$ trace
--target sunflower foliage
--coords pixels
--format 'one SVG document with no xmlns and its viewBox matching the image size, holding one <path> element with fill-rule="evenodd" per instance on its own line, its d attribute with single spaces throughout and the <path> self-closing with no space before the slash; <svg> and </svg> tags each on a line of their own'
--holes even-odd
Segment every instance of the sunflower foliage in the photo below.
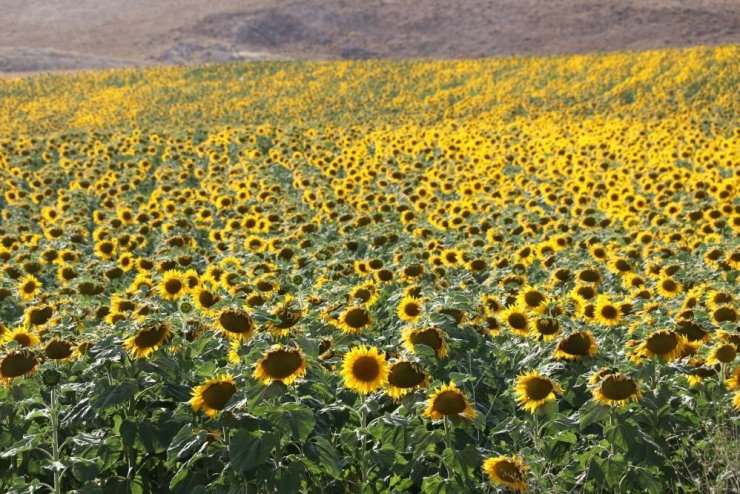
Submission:
<svg viewBox="0 0 740 494">
<path fill-rule="evenodd" d="M 645 52 L 438 62 L 261 63 L 104 71 L 0 81 L 0 491 L 11 493 L 449 492 L 736 492 L 740 398 L 738 290 L 740 207 L 737 46 Z"/>
</svg>

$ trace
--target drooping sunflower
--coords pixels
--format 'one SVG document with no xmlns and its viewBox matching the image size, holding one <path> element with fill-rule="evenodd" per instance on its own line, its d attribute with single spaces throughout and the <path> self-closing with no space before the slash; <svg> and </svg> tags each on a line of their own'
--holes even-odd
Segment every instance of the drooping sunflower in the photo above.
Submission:
<svg viewBox="0 0 740 494">
<path fill-rule="evenodd" d="M 128 350 L 138 359 L 145 358 L 154 352 L 170 339 L 172 332 L 169 323 L 165 322 L 159 322 L 144 327 L 136 331 L 134 335 L 126 339 L 123 345 Z"/>
<path fill-rule="evenodd" d="M 43 284 L 32 274 L 28 274 L 21 279 L 18 285 L 18 295 L 24 300 L 33 300 L 37 295 Z"/>
<path fill-rule="evenodd" d="M 419 319 L 423 312 L 422 301 L 413 297 L 405 297 L 400 300 L 397 309 L 397 314 L 403 321 L 411 323 Z"/>
<path fill-rule="evenodd" d="M 596 299 L 594 310 L 594 318 L 597 323 L 607 326 L 615 326 L 619 324 L 622 317 L 622 313 L 618 304 L 612 302 L 607 295 L 599 295 Z"/>
<path fill-rule="evenodd" d="M 30 331 L 24 327 L 19 327 L 11 331 L 7 331 L 3 337 L 2 344 L 7 344 L 11 342 L 16 342 L 21 348 L 30 348 L 34 347 L 40 343 L 40 339 L 34 332 Z"/>
<path fill-rule="evenodd" d="M 203 410 L 210 418 L 215 419 L 219 411 L 224 409 L 228 402 L 237 390 L 232 375 L 227 373 L 216 377 L 207 381 L 193 389 L 190 404 L 195 411 Z"/>
<path fill-rule="evenodd" d="M 381 388 L 387 381 L 389 371 L 389 367 L 385 358 L 385 354 L 381 352 L 375 347 L 369 347 L 362 345 L 351 349 L 343 358 L 341 374 L 344 379 L 345 386 L 361 394 L 369 394 Z"/>
<path fill-rule="evenodd" d="M 501 315 L 501 319 L 514 334 L 524 337 L 528 336 L 530 331 L 529 324 L 529 318 L 525 310 L 516 306 L 511 306 L 503 311 Z"/>
<path fill-rule="evenodd" d="M 238 339 L 242 341 L 249 339 L 255 330 L 255 326 L 250 314 L 243 310 L 234 308 L 226 308 L 220 313 L 216 319 L 215 324 L 216 329 L 220 331 L 227 337 L 231 339 Z"/>
<path fill-rule="evenodd" d="M 47 342 L 44 348 L 44 353 L 45 357 L 51 360 L 67 360 L 73 358 L 76 353 L 75 343 L 74 342 L 58 338 L 53 338 Z"/>
<path fill-rule="evenodd" d="M 520 375 L 518 377 L 515 385 L 516 399 L 524 409 L 532 413 L 547 402 L 556 399 L 556 393 L 562 394 L 563 390 L 558 384 L 534 370 Z"/>
<path fill-rule="evenodd" d="M 645 357 L 651 357 L 656 356 L 660 359 L 667 362 L 673 361 L 680 358 L 684 346 L 687 342 L 686 338 L 679 333 L 673 330 L 659 330 L 646 337 L 636 350 L 636 354 Z"/>
<path fill-rule="evenodd" d="M 441 329 L 434 327 L 417 328 L 407 327 L 402 332 L 405 348 L 409 351 L 415 354 L 415 345 L 422 344 L 428 346 L 434 350 L 437 358 L 442 359 L 447 355 L 447 346 L 445 338 L 445 333 Z"/>
<path fill-rule="evenodd" d="M 515 456 L 508 457 L 504 456 L 492 457 L 485 460 L 482 467 L 484 472 L 494 484 L 503 485 L 508 487 L 513 490 L 520 492 L 527 492 L 527 487 L 525 479 L 525 472 L 529 469 L 524 464 L 522 458 Z"/>
<path fill-rule="evenodd" d="M 268 384 L 273 381 L 282 381 L 285 385 L 289 385 L 299 378 L 305 376 L 306 372 L 306 363 L 302 351 L 298 348 L 285 348 L 280 345 L 276 345 L 264 353 L 262 357 L 255 365 L 252 376 L 263 383 Z"/>
<path fill-rule="evenodd" d="M 631 400 L 636 401 L 641 397 L 641 392 L 638 383 L 633 379 L 620 373 L 609 370 L 608 373 L 604 373 L 600 379 L 596 381 L 595 386 L 592 390 L 593 397 L 599 403 L 610 406 L 622 406 Z"/>
<path fill-rule="evenodd" d="M 477 414 L 469 402 L 464 393 L 462 393 L 452 381 L 448 384 L 444 384 L 433 393 L 429 398 L 427 407 L 422 415 L 433 420 L 440 420 L 445 417 L 462 415 L 469 419 L 473 419 Z"/>
<path fill-rule="evenodd" d="M 372 324 L 372 316 L 365 306 L 353 306 L 346 309 L 340 314 L 337 323 L 342 332 L 348 334 L 355 334 L 364 329 L 369 328 Z"/>
<path fill-rule="evenodd" d="M 31 351 L 25 348 L 18 350 L 12 350 L 5 355 L 0 361 L 0 380 L 4 385 L 9 385 L 13 378 L 29 375 L 34 372 L 39 362 L 38 357 Z"/>
<path fill-rule="evenodd" d="M 166 300 L 177 300 L 186 294 L 188 290 L 186 281 L 181 273 L 175 270 L 168 270 L 163 274 L 162 279 L 159 285 L 159 296 Z"/>
<path fill-rule="evenodd" d="M 415 390 L 428 386 L 429 382 L 429 377 L 420 366 L 412 362 L 404 360 L 399 360 L 391 365 L 389 369 L 388 380 L 388 384 L 386 393 L 392 398 L 397 399 Z"/>
<path fill-rule="evenodd" d="M 712 365 L 719 363 L 724 363 L 726 364 L 731 362 L 737 357 L 737 349 L 734 344 L 728 343 L 718 345 L 711 350 L 707 358 L 707 364 Z"/>
<path fill-rule="evenodd" d="M 580 332 L 573 333 L 560 339 L 553 354 L 554 358 L 559 360 L 578 361 L 586 357 L 592 357 L 597 353 L 598 349 L 595 338 L 590 331 L 585 330 Z"/>
<path fill-rule="evenodd" d="M 712 319 L 717 326 L 725 322 L 729 322 L 733 323 L 738 320 L 738 313 L 736 309 L 728 305 L 719 306 L 713 310 L 711 315 Z"/>
</svg>

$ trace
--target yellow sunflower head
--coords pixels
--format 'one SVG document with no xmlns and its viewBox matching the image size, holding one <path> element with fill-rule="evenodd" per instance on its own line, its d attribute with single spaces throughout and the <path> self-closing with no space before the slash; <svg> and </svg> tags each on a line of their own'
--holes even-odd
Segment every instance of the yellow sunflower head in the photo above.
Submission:
<svg viewBox="0 0 740 494">
<path fill-rule="evenodd" d="M 522 374 L 517 378 L 515 386 L 516 399 L 524 409 L 534 414 L 537 409 L 549 401 L 556 400 L 555 394 L 563 392 L 562 388 L 556 383 L 550 379 L 541 375 L 536 370 L 531 372 Z"/>
<path fill-rule="evenodd" d="M 215 418 L 220 410 L 224 409 L 226 405 L 237 390 L 232 374 L 224 374 L 209 380 L 195 387 L 192 392 L 192 396 L 190 403 L 193 409 L 197 411 L 202 410 L 211 418 Z"/>
<path fill-rule="evenodd" d="M 724 343 L 716 346 L 711 350 L 707 359 L 707 364 L 712 365 L 719 363 L 727 364 L 733 362 L 737 355 L 737 349 L 733 343 Z"/>
<path fill-rule="evenodd" d="M 415 363 L 404 360 L 400 360 L 391 365 L 389 371 L 387 393 L 391 398 L 398 399 L 412 391 L 426 387 L 429 383 L 429 379 L 427 375 L 421 367 Z"/>
<path fill-rule="evenodd" d="M 20 280 L 18 286 L 18 293 L 20 297 L 24 300 L 33 300 L 37 295 L 42 287 L 42 283 L 32 274 L 28 274 Z"/>
<path fill-rule="evenodd" d="M 15 341 L 21 348 L 31 348 L 37 346 L 40 342 L 40 338 L 33 332 L 23 327 L 19 327 L 14 330 L 6 332 L 3 338 L 4 345 Z"/>
<path fill-rule="evenodd" d="M 376 347 L 367 347 L 363 345 L 354 348 L 345 355 L 342 364 L 341 374 L 344 380 L 345 386 L 361 394 L 369 394 L 381 388 L 387 381 L 389 370 L 388 364 L 386 363 L 385 354 L 380 352 Z"/>
<path fill-rule="evenodd" d="M 561 360 L 578 361 L 586 357 L 593 357 L 597 352 L 598 348 L 593 334 L 589 331 L 576 332 L 564 337 L 559 340 L 553 355 L 555 359 Z"/>
<path fill-rule="evenodd" d="M 518 336 L 525 337 L 529 336 L 530 330 L 530 322 L 526 310 L 517 306 L 513 306 L 508 308 L 502 313 L 501 318 L 502 322 L 507 325 L 511 332 Z"/>
<path fill-rule="evenodd" d="M 422 301 L 416 298 L 407 296 L 402 298 L 397 308 L 397 314 L 403 321 L 411 323 L 419 319 L 423 312 L 423 308 Z"/>
<path fill-rule="evenodd" d="M 256 328 L 250 315 L 246 311 L 234 308 L 226 308 L 217 316 L 215 324 L 217 329 L 229 338 L 244 341 L 250 338 Z"/>
<path fill-rule="evenodd" d="M 595 400 L 602 404 L 612 406 L 622 406 L 631 400 L 635 401 L 640 398 L 641 392 L 638 383 L 632 378 L 610 370 L 608 373 L 604 373 L 600 379 L 596 382 L 592 392 Z"/>
<path fill-rule="evenodd" d="M 306 372 L 306 363 L 302 351 L 298 348 L 284 348 L 277 344 L 276 346 L 264 353 L 261 359 L 256 363 L 252 376 L 263 383 L 268 384 L 273 381 L 281 381 L 286 385 L 290 385 L 297 379 L 304 376 Z"/>
<path fill-rule="evenodd" d="M 175 270 L 168 270 L 163 274 L 162 279 L 159 285 L 159 293 L 160 297 L 166 300 L 176 300 L 185 295 L 188 291 L 188 286 L 186 280 L 181 273 Z"/>
<path fill-rule="evenodd" d="M 438 420 L 448 417 L 461 415 L 469 419 L 473 419 L 477 414 L 463 393 L 456 387 L 454 383 L 450 382 L 449 384 L 444 384 L 439 388 L 430 396 L 426 410 L 423 412 L 423 416 L 434 420 Z"/>
<path fill-rule="evenodd" d="M 620 305 L 611 301 L 607 295 L 599 295 L 596 299 L 594 310 L 594 320 L 598 323 L 607 326 L 615 326 L 620 323 L 622 316 L 622 312 L 620 309 Z"/>
<path fill-rule="evenodd" d="M 432 348 L 439 359 L 444 358 L 447 354 L 447 346 L 444 333 L 441 329 L 434 327 L 416 328 L 408 327 L 403 330 L 404 345 L 408 351 L 415 353 L 415 346 L 419 344 L 423 344 Z"/>
<path fill-rule="evenodd" d="M 137 358 L 145 358 L 154 352 L 170 339 L 172 332 L 169 323 L 165 322 L 158 322 L 160 323 L 151 324 L 140 329 L 132 336 L 126 339 L 123 346 L 132 353 Z"/>
<path fill-rule="evenodd" d="M 681 357 L 683 349 L 687 342 L 686 338 L 679 333 L 673 330 L 659 330 L 647 336 L 637 349 L 635 353 L 642 357 L 651 357 L 656 356 L 661 360 L 668 362 L 675 360 Z"/>
<path fill-rule="evenodd" d="M 485 460 L 482 467 L 485 474 L 487 474 L 491 482 L 495 484 L 506 486 L 513 490 L 520 492 L 527 492 L 527 487 L 525 479 L 525 472 L 529 469 L 524 464 L 520 457 L 512 456 L 510 457 L 501 456 L 497 457 L 492 457 Z"/>
<path fill-rule="evenodd" d="M 342 332 L 346 334 L 355 334 L 364 329 L 369 328 L 372 324 L 372 317 L 368 309 L 365 306 L 359 305 L 349 307 L 342 312 L 339 316 L 337 323 Z"/>
</svg>

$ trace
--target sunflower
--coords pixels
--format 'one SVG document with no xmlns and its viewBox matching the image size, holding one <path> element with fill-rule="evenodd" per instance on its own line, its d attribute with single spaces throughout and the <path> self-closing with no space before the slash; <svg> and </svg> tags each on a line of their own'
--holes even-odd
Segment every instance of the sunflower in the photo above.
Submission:
<svg viewBox="0 0 740 494">
<path fill-rule="evenodd" d="M 275 309 L 273 314 L 278 321 L 268 323 L 267 328 L 275 338 L 285 337 L 290 334 L 291 329 L 299 323 L 303 316 L 303 310 L 294 301 L 292 296 L 286 294 L 284 301 Z"/>
<path fill-rule="evenodd" d="M 297 348 L 284 348 L 280 345 L 276 345 L 271 349 L 264 353 L 262 357 L 255 365 L 252 376 L 263 383 L 268 384 L 272 381 L 282 381 L 285 385 L 289 385 L 299 378 L 305 376 L 306 370 L 306 363 L 301 350 Z"/>
<path fill-rule="evenodd" d="M 180 272 L 173 270 L 168 270 L 163 275 L 159 287 L 159 295 L 164 299 L 173 301 L 178 299 L 188 292 L 186 281 Z"/>
<path fill-rule="evenodd" d="M 21 348 L 31 348 L 36 346 L 40 343 L 40 339 L 37 335 L 25 328 L 19 327 L 14 330 L 6 332 L 3 338 L 3 343 L 7 344 L 11 342 L 16 342 Z"/>
<path fill-rule="evenodd" d="M 539 313 L 544 313 L 547 306 L 547 296 L 532 286 L 524 286 L 519 292 L 517 296 L 517 305 L 522 308 Z"/>
<path fill-rule="evenodd" d="M 639 399 L 641 395 L 640 388 L 636 381 L 617 372 L 610 372 L 602 377 L 596 384 L 592 391 L 595 400 L 599 403 L 611 406 L 622 406 L 631 400 L 635 401 Z"/>
<path fill-rule="evenodd" d="M 728 305 L 720 306 L 713 310 L 711 315 L 712 319 L 717 326 L 725 322 L 729 322 L 733 323 L 737 321 L 738 315 L 736 309 Z"/>
<path fill-rule="evenodd" d="M 560 339 L 556 347 L 553 357 L 558 360 L 578 361 L 586 357 L 593 357 L 597 352 L 598 348 L 593 334 L 589 331 L 585 330 L 580 332 L 573 333 Z"/>
<path fill-rule="evenodd" d="M 716 309 L 721 306 L 725 305 L 730 304 L 734 301 L 734 296 L 730 293 L 725 292 L 717 290 L 710 290 L 706 296 L 706 305 L 712 309 Z"/>
<path fill-rule="evenodd" d="M 73 358 L 76 354 L 75 344 L 70 341 L 58 338 L 54 338 L 47 342 L 44 348 L 44 354 L 48 359 L 55 360 L 67 360 Z"/>
<path fill-rule="evenodd" d="M 404 345 L 408 351 L 415 353 L 415 345 L 423 344 L 431 348 L 435 351 L 437 358 L 442 359 L 447 355 L 447 345 L 445 339 L 445 334 L 441 329 L 434 327 L 418 328 L 406 327 L 402 333 L 404 341 Z"/>
<path fill-rule="evenodd" d="M 386 363 L 385 354 L 381 352 L 375 347 L 367 347 L 363 345 L 354 348 L 345 355 L 342 364 L 341 374 L 344 379 L 345 386 L 361 394 L 366 394 L 371 393 L 381 388 L 387 381 L 389 370 L 388 364 Z"/>
<path fill-rule="evenodd" d="M 527 486 L 525 480 L 525 472 L 529 469 L 523 464 L 523 460 L 519 457 L 515 456 L 508 457 L 500 456 L 485 459 L 482 468 L 485 473 L 493 483 L 506 486 L 513 490 L 520 492 L 527 492 Z"/>
<path fill-rule="evenodd" d="M 476 418 L 476 412 L 472 407 L 464 394 L 456 387 L 454 383 L 450 382 L 449 384 L 444 384 L 433 393 L 429 398 L 427 407 L 422 415 L 433 420 L 439 420 L 445 417 L 462 415 L 470 419 Z"/>
<path fill-rule="evenodd" d="M 416 263 L 406 266 L 401 269 L 401 280 L 406 283 L 412 283 L 422 277 L 424 273 L 424 269 L 423 265 Z"/>
<path fill-rule="evenodd" d="M 364 306 L 353 306 L 346 309 L 339 317 L 337 323 L 342 332 L 346 334 L 355 334 L 362 330 L 371 326 L 372 322 L 372 318 L 370 312 Z"/>
<path fill-rule="evenodd" d="M 503 309 L 497 298 L 493 295 L 487 294 L 483 294 L 480 299 L 483 307 L 484 313 L 487 315 L 491 315 L 499 313 Z"/>
<path fill-rule="evenodd" d="M 203 410 L 210 418 L 215 419 L 219 411 L 223 409 L 237 390 L 232 375 L 227 373 L 216 377 L 207 381 L 193 389 L 190 404 L 195 411 Z"/>
<path fill-rule="evenodd" d="M 204 314 L 213 314 L 212 307 L 218 303 L 222 298 L 216 293 L 216 291 L 205 285 L 200 284 L 189 293 L 195 306 Z"/>
<path fill-rule="evenodd" d="M 529 326 L 529 319 L 525 310 L 516 306 L 512 306 L 503 311 L 500 319 L 508 326 L 512 333 L 524 337 L 528 336 L 530 331 Z"/>
<path fill-rule="evenodd" d="M 25 312 L 23 324 L 26 326 L 41 326 L 47 323 L 51 318 L 54 312 L 54 308 L 50 305 L 38 305 L 36 306 L 28 307 Z"/>
<path fill-rule="evenodd" d="M 656 287 L 659 294 L 665 298 L 671 299 L 677 297 L 681 293 L 682 289 L 682 285 L 676 281 L 672 278 L 667 276 L 661 276 L 658 281 Z"/>
<path fill-rule="evenodd" d="M 237 339 L 244 341 L 250 338 L 255 329 L 255 326 L 250 314 L 243 310 L 232 308 L 227 308 L 222 310 L 215 322 L 216 329 L 221 331 L 227 337 L 233 339 Z"/>
<path fill-rule="evenodd" d="M 0 379 L 5 385 L 9 385 L 13 378 L 24 376 L 33 373 L 38 365 L 39 361 L 35 354 L 31 351 L 27 349 L 12 350 L 3 357 L 0 361 Z"/>
<path fill-rule="evenodd" d="M 397 314 L 403 321 L 411 323 L 419 319 L 423 313 L 421 300 L 413 297 L 405 297 L 401 299 L 397 308 Z"/>
<path fill-rule="evenodd" d="M 172 332 L 169 323 L 165 322 L 160 322 L 146 326 L 140 329 L 132 336 L 126 339 L 124 343 L 124 347 L 131 352 L 137 358 L 145 358 L 155 351 L 170 339 Z"/>
<path fill-rule="evenodd" d="M 740 388 L 740 366 L 735 368 L 732 374 L 729 378 L 725 380 L 725 384 L 728 390 L 732 391 L 733 390 Z"/>
<path fill-rule="evenodd" d="M 683 348 L 687 341 L 685 337 L 679 333 L 673 330 L 659 330 L 646 337 L 636 350 L 636 354 L 641 357 L 650 357 L 655 356 L 664 361 L 669 362 L 679 358 Z"/>
<path fill-rule="evenodd" d="M 42 286 L 41 282 L 32 274 L 29 274 L 20 280 L 18 287 L 18 295 L 24 300 L 33 300 L 36 296 Z"/>
<path fill-rule="evenodd" d="M 618 304 L 612 303 L 606 295 L 597 296 L 594 308 L 594 318 L 597 323 L 607 326 L 613 326 L 618 325 L 622 317 L 622 313 Z"/>
<path fill-rule="evenodd" d="M 405 360 L 399 360 L 390 366 L 388 377 L 388 384 L 386 392 L 391 398 L 398 399 L 412 391 L 426 387 L 429 383 L 429 377 L 419 365 Z"/>
<path fill-rule="evenodd" d="M 556 400 L 556 393 L 562 394 L 563 390 L 559 385 L 550 379 L 541 375 L 536 370 L 519 375 L 515 385 L 516 399 L 528 412 L 535 413 L 537 409 L 548 401 Z"/>
<path fill-rule="evenodd" d="M 375 304 L 379 298 L 379 292 L 376 285 L 371 282 L 366 282 L 354 287 L 351 291 L 348 298 L 350 302 L 358 301 L 365 306 L 369 307 Z"/>
<path fill-rule="evenodd" d="M 561 329 L 558 320 L 554 318 L 541 316 L 537 318 L 531 328 L 531 336 L 539 341 L 549 341 L 555 338 L 559 334 Z"/>
<path fill-rule="evenodd" d="M 731 362 L 737 357 L 737 350 L 734 344 L 726 343 L 717 346 L 711 350 L 707 359 L 707 364 L 712 365 L 718 363 L 722 363 L 726 364 Z"/>
</svg>

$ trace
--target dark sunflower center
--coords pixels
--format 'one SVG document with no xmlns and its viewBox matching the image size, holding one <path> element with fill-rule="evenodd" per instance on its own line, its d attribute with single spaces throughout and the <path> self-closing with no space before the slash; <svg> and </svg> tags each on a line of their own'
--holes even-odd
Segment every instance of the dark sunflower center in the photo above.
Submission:
<svg viewBox="0 0 740 494">
<path fill-rule="evenodd" d="M 596 282 L 600 279 L 600 275 L 599 275 L 598 271 L 592 270 L 584 270 L 579 273 L 579 279 L 583 281 L 591 283 Z"/>
<path fill-rule="evenodd" d="M 277 315 L 280 320 L 280 322 L 275 325 L 278 328 L 283 329 L 287 329 L 293 327 L 301 318 L 301 311 L 292 311 L 284 309 L 279 311 Z"/>
<path fill-rule="evenodd" d="M 359 298 L 362 302 L 366 302 L 371 299 L 372 293 L 367 289 L 362 288 L 364 289 L 359 289 L 355 291 L 355 298 Z"/>
<path fill-rule="evenodd" d="M 525 316 L 520 313 L 513 313 L 508 316 L 507 321 L 510 326 L 515 329 L 521 330 L 526 329 L 527 325 L 527 321 Z"/>
<path fill-rule="evenodd" d="M 423 270 L 423 268 L 419 265 L 411 265 L 407 267 L 406 267 L 404 271 L 404 273 L 408 276 L 412 277 L 416 277 L 422 274 Z"/>
<path fill-rule="evenodd" d="M 557 333 L 559 330 L 559 324 L 557 320 L 550 318 L 542 318 L 537 320 L 536 325 L 537 331 L 542 335 L 551 335 Z"/>
<path fill-rule="evenodd" d="M 545 297 L 540 293 L 535 291 L 531 291 L 526 293 L 524 297 L 526 304 L 530 307 L 536 307 L 540 305 L 544 301 Z"/>
<path fill-rule="evenodd" d="M 617 377 L 613 375 L 610 375 L 601 382 L 601 392 L 608 399 L 617 401 L 626 400 L 636 393 L 637 387 L 633 380 L 629 378 Z"/>
<path fill-rule="evenodd" d="M 717 293 L 713 298 L 713 302 L 716 304 L 723 304 L 728 303 L 732 301 L 732 297 L 730 295 L 723 293 Z"/>
<path fill-rule="evenodd" d="M 494 468 L 496 475 L 504 481 L 514 483 L 522 481 L 523 477 L 522 473 L 516 464 L 508 461 L 501 461 L 496 464 Z"/>
<path fill-rule="evenodd" d="M 600 312 L 602 317 L 609 320 L 616 319 L 618 315 L 618 311 L 614 306 L 608 305 L 606 305 L 601 308 Z"/>
<path fill-rule="evenodd" d="M 270 377 L 274 379 L 284 379 L 292 374 L 302 366 L 303 360 L 299 352 L 295 351 L 278 350 L 269 353 L 265 359 L 261 364 L 263 371 Z"/>
<path fill-rule="evenodd" d="M 403 307 L 404 312 L 407 316 L 414 317 L 418 316 L 420 313 L 420 306 L 414 302 L 409 302 L 405 304 L 404 309 Z"/>
<path fill-rule="evenodd" d="M 677 287 L 676 283 L 672 280 L 667 279 L 662 282 L 662 287 L 665 291 L 670 292 L 674 292 L 677 288 Z"/>
<path fill-rule="evenodd" d="M 376 359 L 369 356 L 364 356 L 357 359 L 352 366 L 352 374 L 355 379 L 365 382 L 370 382 L 376 379 L 379 375 L 380 367 Z"/>
<path fill-rule="evenodd" d="M 425 374 L 418 369 L 419 368 L 410 362 L 398 362 L 391 368 L 388 379 L 390 384 L 399 388 L 412 388 L 422 383 L 425 378 Z"/>
<path fill-rule="evenodd" d="M 132 311 L 136 308 L 136 304 L 130 301 L 120 301 L 118 305 L 118 311 L 121 312 Z"/>
<path fill-rule="evenodd" d="M 592 287 L 588 286 L 582 286 L 577 289 L 577 294 L 587 300 L 588 300 L 592 299 L 595 295 L 595 291 Z"/>
<path fill-rule="evenodd" d="M 38 362 L 33 354 L 29 352 L 20 352 L 16 353 L 10 353 L 0 361 L 0 376 L 7 378 L 12 378 L 22 376 L 32 371 L 36 366 Z"/>
<path fill-rule="evenodd" d="M 113 245 L 111 243 L 105 242 L 101 244 L 100 248 L 101 252 L 102 252 L 107 255 L 108 254 L 112 253 L 113 249 Z"/>
<path fill-rule="evenodd" d="M 206 308 L 209 308 L 214 305 L 217 301 L 217 297 L 212 293 L 208 291 L 201 291 L 198 295 L 198 300 L 201 305 Z"/>
<path fill-rule="evenodd" d="M 345 323 L 352 328 L 356 329 L 361 328 L 368 324 L 369 320 L 369 315 L 365 309 L 361 308 L 354 308 L 347 312 L 344 319 Z"/>
<path fill-rule="evenodd" d="M 411 338 L 410 338 L 413 344 L 423 344 L 428 346 L 435 350 L 440 349 L 443 343 L 442 339 L 435 329 L 427 329 L 412 333 Z"/>
<path fill-rule="evenodd" d="M 678 329 L 679 333 L 683 335 L 691 342 L 701 340 L 706 337 L 707 331 L 703 330 L 700 326 L 695 323 L 691 323 L 689 324 L 683 325 Z"/>
<path fill-rule="evenodd" d="M 68 357 L 72 354 L 73 350 L 72 345 L 70 342 L 63 340 L 52 340 L 46 345 L 45 349 L 45 353 L 48 358 L 54 360 L 60 360 Z"/>
<path fill-rule="evenodd" d="M 164 286 L 167 293 L 174 295 L 180 292 L 183 287 L 183 283 L 178 279 L 171 279 L 166 281 Z"/>
<path fill-rule="evenodd" d="M 149 348 L 161 344 L 166 336 L 167 330 L 166 326 L 160 325 L 139 330 L 135 337 L 134 342 L 137 348 Z"/>
<path fill-rule="evenodd" d="M 261 281 L 256 284 L 257 289 L 264 292 L 271 291 L 273 288 L 273 284 L 269 282 L 265 281 Z"/>
<path fill-rule="evenodd" d="M 445 255 L 445 259 L 446 259 L 448 263 L 453 264 L 457 262 L 457 254 L 453 252 L 454 253 L 448 253 Z"/>
<path fill-rule="evenodd" d="M 674 350 L 678 344 L 678 337 L 676 333 L 670 332 L 665 333 L 660 333 L 650 336 L 647 340 L 647 348 L 652 352 L 659 355 L 667 354 Z"/>
<path fill-rule="evenodd" d="M 591 340 L 587 335 L 580 333 L 575 333 L 562 340 L 558 346 L 560 350 L 571 355 L 582 356 L 587 355 L 591 346 Z"/>
<path fill-rule="evenodd" d="M 733 345 L 729 344 L 726 344 L 717 349 L 715 355 L 718 360 L 723 363 L 727 363 L 732 362 L 735 358 L 737 353 Z"/>
<path fill-rule="evenodd" d="M 28 281 L 30 282 L 25 283 L 23 287 L 23 292 L 29 294 L 33 293 L 36 288 L 36 284 L 32 281 Z"/>
<path fill-rule="evenodd" d="M 433 409 L 437 412 L 443 415 L 454 415 L 463 412 L 466 408 L 466 403 L 464 397 L 459 392 L 452 390 L 447 390 L 438 395 L 434 400 Z"/>
<path fill-rule="evenodd" d="M 550 380 L 542 378 L 533 377 L 528 380 L 526 384 L 526 389 L 527 397 L 532 400 L 541 400 L 546 398 L 553 390 L 553 385 Z"/>
<path fill-rule="evenodd" d="M 221 314 L 219 318 L 219 323 L 226 331 L 239 334 L 246 333 L 252 330 L 253 324 L 251 319 L 248 314 L 239 312 L 232 312 L 228 311 Z"/>
<path fill-rule="evenodd" d="M 735 310 L 731 307 L 720 307 L 714 311 L 713 316 L 714 320 L 719 323 L 724 322 L 734 322 L 737 318 L 737 314 Z"/>
<path fill-rule="evenodd" d="M 470 263 L 471 268 L 476 271 L 481 271 L 485 269 L 486 267 L 486 262 L 482 260 L 478 259 L 474 260 Z"/>
<path fill-rule="evenodd" d="M 693 375 L 703 378 L 707 378 L 712 376 L 716 374 L 717 373 L 716 369 L 715 369 L 711 367 L 701 367 L 693 371 Z"/>
<path fill-rule="evenodd" d="M 16 335 L 13 338 L 15 342 L 17 342 L 20 346 L 24 347 L 28 347 L 31 345 L 32 341 L 30 335 L 29 335 L 25 333 L 20 333 Z"/>
<path fill-rule="evenodd" d="M 207 389 L 203 393 L 203 401 L 209 408 L 217 410 L 222 410 L 231 397 L 236 392 L 236 388 L 231 382 L 221 382 L 209 385 Z"/>
<path fill-rule="evenodd" d="M 626 272 L 631 270 L 631 268 L 630 264 L 626 261 L 622 259 L 620 259 L 615 263 L 615 267 L 621 272 Z"/>
</svg>

